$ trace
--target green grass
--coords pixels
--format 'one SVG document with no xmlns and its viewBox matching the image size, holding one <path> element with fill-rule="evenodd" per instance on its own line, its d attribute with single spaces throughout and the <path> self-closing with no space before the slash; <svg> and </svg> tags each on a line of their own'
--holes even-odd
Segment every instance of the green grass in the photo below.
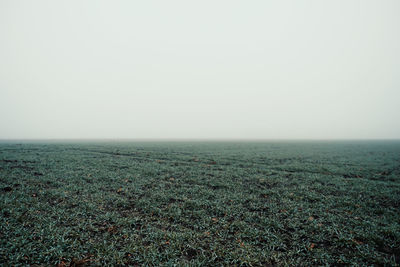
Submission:
<svg viewBox="0 0 400 267">
<path fill-rule="evenodd" d="M 235 143 L 223 142 L 95 143 L 0 143 L 0 264 L 15 265 L 78 265 L 82 263 L 95 266 L 110 265 L 240 265 L 244 266 L 275 265 L 376 265 L 399 266 L 400 259 L 400 142 L 250 142 Z"/>
</svg>

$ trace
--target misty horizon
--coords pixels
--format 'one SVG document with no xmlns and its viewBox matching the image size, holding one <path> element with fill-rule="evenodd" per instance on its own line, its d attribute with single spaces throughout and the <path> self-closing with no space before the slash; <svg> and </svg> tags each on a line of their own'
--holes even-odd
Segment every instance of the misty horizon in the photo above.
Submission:
<svg viewBox="0 0 400 267">
<path fill-rule="evenodd" d="M 80 1 L 58 2 L 42 1 L 2 1 L 0 7 L 0 140 L 262 140 L 400 140 L 400 124 L 396 122 L 400 111 L 400 38 L 398 32 L 400 24 L 398 1 L 326 1 L 322 2 L 306 1 L 253 2 L 227 1 L 193 3 L 182 1 L 155 2 L 103 1 Z"/>
</svg>

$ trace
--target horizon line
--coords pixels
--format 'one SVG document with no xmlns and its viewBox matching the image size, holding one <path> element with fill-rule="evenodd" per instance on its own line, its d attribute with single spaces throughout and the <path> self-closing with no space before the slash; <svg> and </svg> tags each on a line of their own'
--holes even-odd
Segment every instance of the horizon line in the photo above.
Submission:
<svg viewBox="0 0 400 267">
<path fill-rule="evenodd" d="M 103 142 L 167 142 L 232 142 L 268 142 L 291 141 L 400 141 L 400 138 L 0 138 L 0 142 L 38 142 L 42 141 L 55 142 L 61 141 L 72 142 L 94 141 Z"/>
</svg>

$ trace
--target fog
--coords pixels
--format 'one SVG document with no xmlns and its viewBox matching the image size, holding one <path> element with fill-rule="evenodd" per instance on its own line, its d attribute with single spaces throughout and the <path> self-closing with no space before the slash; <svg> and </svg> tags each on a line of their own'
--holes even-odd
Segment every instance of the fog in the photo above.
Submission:
<svg viewBox="0 0 400 267">
<path fill-rule="evenodd" d="M 374 1 L 231 1 L 99 1 L 95 0 L 77 1 L 29 1 L 1 0 L 0 5 L 0 139 L 72 139 L 76 138 L 217 139 L 379 139 L 400 138 L 400 15 L 400 1 Z"/>
</svg>

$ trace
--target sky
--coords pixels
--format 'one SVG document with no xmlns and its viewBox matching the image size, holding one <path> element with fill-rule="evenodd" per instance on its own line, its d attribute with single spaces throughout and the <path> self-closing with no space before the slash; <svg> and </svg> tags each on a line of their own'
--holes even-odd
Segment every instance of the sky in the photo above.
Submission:
<svg viewBox="0 0 400 267">
<path fill-rule="evenodd" d="M 0 0 L 0 139 L 226 139 L 400 139 L 400 0 L 315 0 L 239 1 L 233 0 L 165 1 L 37 0 Z"/>
</svg>

